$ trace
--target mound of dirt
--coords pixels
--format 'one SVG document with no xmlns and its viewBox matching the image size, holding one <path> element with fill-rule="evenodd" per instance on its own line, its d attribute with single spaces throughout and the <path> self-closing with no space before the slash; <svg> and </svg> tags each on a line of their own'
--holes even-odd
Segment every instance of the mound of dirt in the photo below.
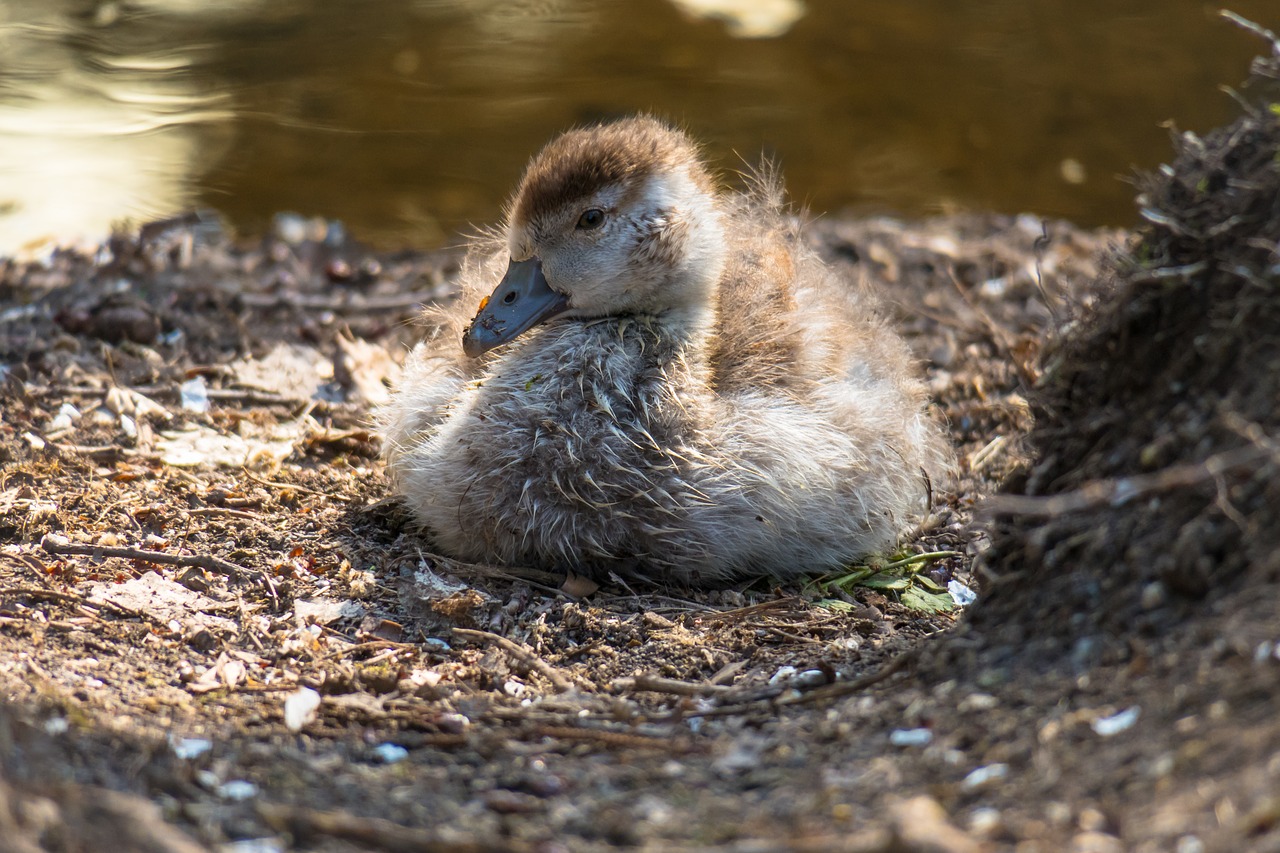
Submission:
<svg viewBox="0 0 1280 853">
<path fill-rule="evenodd" d="M 1176 134 L 1174 163 L 1141 181 L 1138 203 L 1148 225 L 1112 262 L 1114 285 L 1046 359 L 1046 370 L 1033 401 L 1038 422 L 1029 442 L 1038 461 L 1019 488 L 996 501 L 992 510 L 1000 515 L 986 559 L 987 593 L 972 624 L 1050 663 L 1059 649 L 1085 659 L 1098 654 L 1125 654 L 1130 636 L 1177 630 L 1208 601 L 1241 589 L 1273 584 L 1280 575 L 1280 264 L 1280 116 L 1273 101 L 1280 87 L 1280 55 L 1256 61 L 1245 115 L 1202 139 L 1191 133 Z"/>
</svg>

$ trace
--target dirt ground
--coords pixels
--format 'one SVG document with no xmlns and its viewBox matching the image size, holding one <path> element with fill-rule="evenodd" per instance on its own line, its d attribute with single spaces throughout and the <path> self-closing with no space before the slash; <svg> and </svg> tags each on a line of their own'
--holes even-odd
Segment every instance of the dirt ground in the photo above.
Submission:
<svg viewBox="0 0 1280 853">
<path fill-rule="evenodd" d="M 545 573 L 458 564 L 433 554 L 389 494 L 370 418 L 409 340 L 420 304 L 449 296 L 454 255 L 368 252 L 334 225 L 284 215 L 259 243 L 229 241 L 207 217 L 155 224 L 86 253 L 0 267 L 0 850 L 357 850 L 546 851 L 603 849 L 765 851 L 1280 851 L 1280 447 L 1280 249 L 1280 116 L 1263 107 L 1203 139 L 1179 136 L 1174 164 L 1142 185 L 1143 226 L 1131 234 L 1081 231 L 1066 223 L 971 214 L 922 222 L 817 220 L 809 233 L 826 258 L 884 293 L 920 355 L 964 469 L 903 553 L 943 553 L 886 584 L 773 588 L 759 583 L 725 591 L 607 588 L 576 598 Z M 923 610 L 906 590 L 939 591 L 952 581 L 982 593 L 969 609 Z M 1280 77 L 1275 60 L 1256 69 L 1257 84 Z"/>
</svg>

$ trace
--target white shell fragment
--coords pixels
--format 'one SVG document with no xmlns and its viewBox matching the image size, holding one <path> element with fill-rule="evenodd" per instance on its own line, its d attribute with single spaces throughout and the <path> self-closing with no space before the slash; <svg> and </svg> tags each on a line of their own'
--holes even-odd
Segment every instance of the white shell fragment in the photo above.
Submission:
<svg viewBox="0 0 1280 853">
<path fill-rule="evenodd" d="M 405 759 L 408 757 L 408 750 L 401 746 L 390 743 L 383 743 L 373 748 L 372 753 L 375 759 L 385 764 L 389 764 L 396 763 Z"/>
<path fill-rule="evenodd" d="M 916 728 L 912 729 L 897 729 L 892 731 L 889 736 L 889 741 L 893 746 L 908 747 L 920 747 L 928 745 L 933 739 L 933 732 L 926 728 Z"/>
<path fill-rule="evenodd" d="M 1100 736 L 1109 737 L 1120 733 L 1132 727 L 1138 719 L 1141 711 L 1140 706 L 1133 706 L 1112 716 L 1095 719 L 1091 724 L 1093 731 Z"/>
<path fill-rule="evenodd" d="M 947 583 L 947 589 L 955 603 L 959 606 L 964 607 L 973 603 L 976 599 L 977 595 L 972 589 L 962 582 L 953 579 Z"/>
<path fill-rule="evenodd" d="M 321 704 L 321 695 L 313 689 L 303 687 L 292 693 L 286 699 L 284 705 L 284 721 L 287 729 L 292 732 L 298 732 L 308 723 L 315 719 L 318 710 Z"/>
<path fill-rule="evenodd" d="M 198 375 L 180 385 L 180 397 L 183 410 L 196 413 L 207 413 L 210 407 L 207 384 L 203 376 Z"/>
<path fill-rule="evenodd" d="M 170 738 L 170 745 L 176 757 L 182 760 L 190 760 L 198 757 L 210 751 L 213 743 L 208 739 L 198 738 Z"/>
<path fill-rule="evenodd" d="M 979 788 L 990 782 L 1007 777 L 1009 770 L 1008 765 L 1003 763 L 996 763 L 977 768 L 969 773 L 962 782 L 962 787 L 966 789 L 974 789 Z"/>
</svg>

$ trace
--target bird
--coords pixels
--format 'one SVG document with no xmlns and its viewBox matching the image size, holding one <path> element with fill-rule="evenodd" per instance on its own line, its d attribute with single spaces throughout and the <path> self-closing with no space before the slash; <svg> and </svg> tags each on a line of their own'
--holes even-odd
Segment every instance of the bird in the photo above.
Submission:
<svg viewBox="0 0 1280 853">
<path fill-rule="evenodd" d="M 427 337 L 407 355 L 398 388 L 379 415 L 388 472 L 407 509 L 439 552 L 461 561 L 528 568 L 657 587 L 714 588 L 762 577 L 785 581 L 830 572 L 895 547 L 901 535 L 929 511 L 934 490 L 951 473 L 952 457 L 940 424 L 930 415 L 921 371 L 907 345 L 885 319 L 873 293 L 831 270 L 803 241 L 802 224 L 789 208 L 776 169 L 764 167 L 745 175 L 739 189 L 725 188 L 688 133 L 653 116 L 638 115 L 568 131 L 550 141 L 528 164 L 499 226 L 475 237 L 458 274 L 459 299 L 427 310 Z"/>
</svg>

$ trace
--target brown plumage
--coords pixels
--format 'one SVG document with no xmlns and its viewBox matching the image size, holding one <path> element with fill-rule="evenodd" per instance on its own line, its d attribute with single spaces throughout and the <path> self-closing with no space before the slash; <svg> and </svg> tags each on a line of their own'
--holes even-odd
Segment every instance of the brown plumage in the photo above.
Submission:
<svg viewBox="0 0 1280 853">
<path fill-rule="evenodd" d="M 653 119 L 642 117 L 564 134 L 535 156 L 518 187 L 504 233 L 474 247 L 462 271 L 462 302 L 435 312 L 438 332 L 411 353 L 400 390 L 382 415 L 389 464 L 407 504 L 439 548 L 462 559 L 706 585 L 750 574 L 785 576 L 825 571 L 887 547 L 925 507 L 928 478 L 940 484 L 951 462 L 937 427 L 924 413 L 925 394 L 905 344 L 877 317 L 872 299 L 836 276 L 802 245 L 790 220 L 780 211 L 778 182 L 764 177 L 745 193 L 721 193 L 688 137 Z M 469 325 L 467 311 L 492 289 L 492 295 Z"/>
</svg>

